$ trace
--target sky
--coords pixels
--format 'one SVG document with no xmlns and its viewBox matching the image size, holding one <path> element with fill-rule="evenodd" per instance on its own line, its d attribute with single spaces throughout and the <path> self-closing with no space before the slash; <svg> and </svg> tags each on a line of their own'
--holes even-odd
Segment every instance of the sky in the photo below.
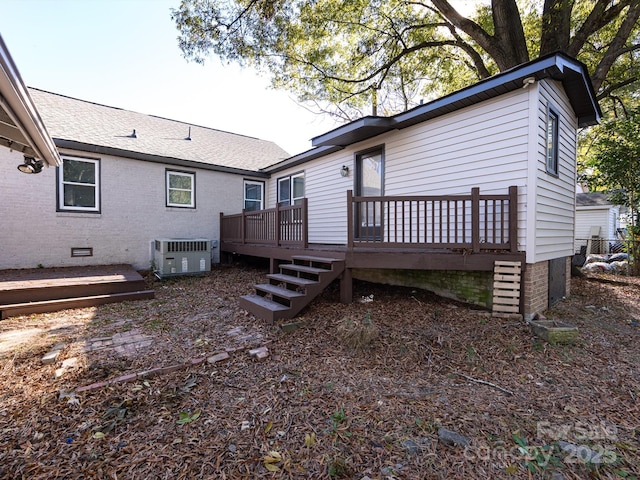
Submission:
<svg viewBox="0 0 640 480">
<path fill-rule="evenodd" d="M 311 148 L 311 139 L 339 125 L 326 116 L 315 114 L 296 103 L 290 94 L 269 88 L 269 78 L 253 70 L 224 64 L 212 56 L 204 66 L 185 61 L 177 43 L 178 32 L 171 18 L 170 9 L 178 7 L 180 0 L 2 0 L 2 13 L 0 17 L 0 32 L 26 85 L 55 93 L 93 102 L 272 141 L 293 155 Z"/>
<path fill-rule="evenodd" d="M 308 150 L 311 146 L 311 139 L 338 126 L 328 115 L 319 115 L 296 103 L 289 93 L 270 89 L 268 75 L 232 64 L 224 64 L 213 56 L 202 65 L 186 61 L 182 56 L 177 40 L 178 32 L 171 18 L 171 8 L 178 8 L 180 0 L 1 0 L 0 32 L 26 85 L 55 93 L 110 106 L 273 141 L 292 155 Z M 479 0 L 458 0 L 452 2 L 463 14 Z"/>
</svg>

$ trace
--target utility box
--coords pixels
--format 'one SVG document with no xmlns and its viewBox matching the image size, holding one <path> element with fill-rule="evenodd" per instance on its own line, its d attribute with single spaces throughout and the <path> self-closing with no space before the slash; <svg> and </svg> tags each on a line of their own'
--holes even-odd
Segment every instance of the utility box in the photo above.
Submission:
<svg viewBox="0 0 640 480">
<path fill-rule="evenodd" d="M 200 274 L 211 271 L 211 240 L 207 239 L 155 239 L 154 272 L 159 279 L 169 276 Z"/>
</svg>

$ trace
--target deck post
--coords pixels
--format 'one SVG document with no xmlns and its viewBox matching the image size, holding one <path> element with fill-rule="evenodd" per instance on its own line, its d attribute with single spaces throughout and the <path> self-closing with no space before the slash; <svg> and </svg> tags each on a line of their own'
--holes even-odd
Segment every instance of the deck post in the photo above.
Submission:
<svg viewBox="0 0 640 480">
<path fill-rule="evenodd" d="M 347 190 L 347 247 L 348 251 L 352 251 L 354 244 L 354 237 L 353 214 L 353 190 Z"/>
<path fill-rule="evenodd" d="M 241 232 L 242 244 L 246 244 L 246 233 L 245 229 L 246 217 L 246 210 L 244 209 L 242 210 L 241 223 Z"/>
<path fill-rule="evenodd" d="M 346 304 L 352 303 L 353 297 L 353 289 L 352 268 L 346 268 L 343 272 L 340 277 L 340 299 L 341 303 Z"/>
<path fill-rule="evenodd" d="M 474 253 L 478 253 L 480 250 L 480 214 L 479 187 L 473 187 L 471 194 L 472 209 L 471 213 L 472 231 L 472 249 Z"/>
<path fill-rule="evenodd" d="M 308 200 L 306 196 L 302 200 L 302 222 L 301 226 L 302 230 L 301 235 L 302 233 L 302 240 L 303 248 L 308 248 Z"/>
<path fill-rule="evenodd" d="M 224 235 L 224 213 L 220 211 L 219 216 L 219 236 L 220 242 L 223 242 L 225 238 Z"/>
<path fill-rule="evenodd" d="M 518 191 L 517 186 L 509 186 L 509 233 L 510 251 L 515 254 L 518 250 L 517 234 L 518 210 L 517 195 Z"/>
<path fill-rule="evenodd" d="M 281 218 L 280 203 L 276 201 L 275 214 L 275 244 L 276 246 L 280 246 L 281 240 Z"/>
</svg>

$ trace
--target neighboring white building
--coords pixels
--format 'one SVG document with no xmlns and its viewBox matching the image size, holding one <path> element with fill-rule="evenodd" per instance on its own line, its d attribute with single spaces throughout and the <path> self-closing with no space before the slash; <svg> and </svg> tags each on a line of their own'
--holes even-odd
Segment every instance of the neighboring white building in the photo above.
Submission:
<svg viewBox="0 0 640 480">
<path fill-rule="evenodd" d="M 576 194 L 575 241 L 575 252 L 579 253 L 582 246 L 586 247 L 585 253 L 608 253 L 611 245 L 616 244 L 619 239 L 618 230 L 621 226 L 621 206 L 612 204 L 606 194 L 598 192 L 580 193 Z"/>
</svg>

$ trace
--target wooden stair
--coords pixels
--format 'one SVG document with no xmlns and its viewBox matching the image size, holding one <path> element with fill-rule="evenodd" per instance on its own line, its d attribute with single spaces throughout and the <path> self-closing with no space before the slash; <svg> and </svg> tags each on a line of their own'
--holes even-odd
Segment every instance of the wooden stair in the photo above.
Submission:
<svg viewBox="0 0 640 480">
<path fill-rule="evenodd" d="M 292 319 L 330 284 L 341 275 L 345 267 L 344 260 L 329 258 L 299 255 L 292 257 L 292 263 L 279 265 L 280 273 L 266 275 L 269 283 L 255 285 L 256 294 L 242 296 L 239 301 L 240 306 L 259 318 L 273 322 L 280 319 Z"/>
<path fill-rule="evenodd" d="M 100 267 L 66 268 L 24 271 L 9 271 L 0 277 L 0 319 L 21 315 L 50 312 L 73 308 L 79 308 L 132 300 L 154 299 L 154 291 L 147 289 L 145 280 L 129 265 L 115 265 Z"/>
</svg>

